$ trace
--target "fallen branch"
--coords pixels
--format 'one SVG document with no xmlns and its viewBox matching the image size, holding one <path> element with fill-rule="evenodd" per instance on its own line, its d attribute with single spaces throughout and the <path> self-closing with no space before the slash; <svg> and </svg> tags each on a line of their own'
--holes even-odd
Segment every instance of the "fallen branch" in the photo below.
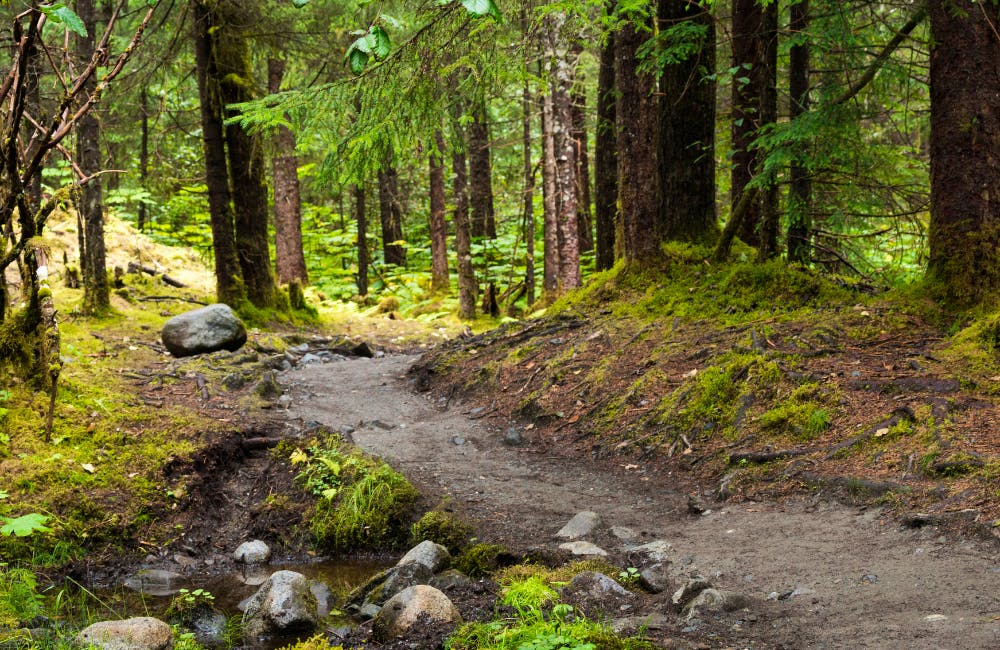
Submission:
<svg viewBox="0 0 1000 650">
<path fill-rule="evenodd" d="M 159 276 L 165 284 L 178 288 L 187 288 L 187 286 L 179 281 L 172 278 L 166 274 L 162 273 L 151 267 L 146 266 L 133 262 L 128 262 L 127 272 L 131 273 L 145 273 L 155 277 Z"/>
<path fill-rule="evenodd" d="M 145 296 L 137 299 L 141 302 L 156 302 L 177 301 L 203 305 L 208 305 L 209 303 L 199 300 L 191 298 L 167 296 Z M 165 279 L 168 276 L 164 276 Z"/>
<path fill-rule="evenodd" d="M 730 454 L 729 459 L 729 464 L 732 465 L 743 463 L 750 463 L 761 464 L 778 460 L 806 455 L 811 452 L 808 450 L 778 450 L 770 452 L 743 452 Z"/>
</svg>

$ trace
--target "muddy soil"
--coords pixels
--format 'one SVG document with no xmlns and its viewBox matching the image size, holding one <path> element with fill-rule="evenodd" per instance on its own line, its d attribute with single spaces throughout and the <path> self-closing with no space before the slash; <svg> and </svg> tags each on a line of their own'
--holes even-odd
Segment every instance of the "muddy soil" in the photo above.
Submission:
<svg viewBox="0 0 1000 650">
<path fill-rule="evenodd" d="M 519 552 L 555 550 L 554 533 L 575 513 L 588 509 L 600 513 L 605 527 L 596 539 L 617 565 L 630 566 L 625 543 L 663 539 L 671 545 L 671 561 L 677 581 L 689 574 L 701 574 L 720 587 L 747 594 L 754 599 L 753 608 L 693 627 L 677 616 L 667 629 L 650 631 L 654 640 L 689 639 L 712 647 L 799 648 L 1000 648 L 1000 558 L 996 544 L 952 526 L 907 526 L 877 507 L 843 505 L 822 491 L 773 503 L 725 503 L 704 496 L 709 511 L 697 516 L 688 513 L 689 486 L 668 472 L 656 473 L 633 464 L 602 465 L 534 443 L 531 429 L 501 420 L 485 406 L 414 393 L 405 373 L 417 357 L 391 356 L 308 365 L 284 374 L 282 381 L 292 399 L 286 415 L 304 425 L 315 421 L 334 429 L 351 427 L 354 441 L 367 451 L 385 457 L 427 493 L 452 498 L 455 507 L 478 524 L 481 540 L 500 542 Z M 665 597 L 649 597 L 637 610 L 667 612 Z M 527 444 L 512 447 L 503 440 L 512 426 L 523 435 Z"/>
</svg>

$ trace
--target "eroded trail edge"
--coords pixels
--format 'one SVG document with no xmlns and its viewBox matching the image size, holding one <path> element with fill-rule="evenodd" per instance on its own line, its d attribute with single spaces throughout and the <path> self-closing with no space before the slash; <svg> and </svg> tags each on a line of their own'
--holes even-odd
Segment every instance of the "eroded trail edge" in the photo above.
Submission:
<svg viewBox="0 0 1000 650">
<path fill-rule="evenodd" d="M 531 442 L 530 432 L 492 416 L 483 406 L 413 393 L 405 375 L 416 356 L 391 356 L 303 366 L 285 374 L 282 380 L 291 399 L 289 417 L 345 431 L 367 452 L 384 457 L 426 493 L 452 498 L 457 509 L 476 522 L 482 538 L 519 551 L 557 549 L 556 531 L 578 511 L 598 512 L 604 525 L 589 539 L 609 552 L 612 562 L 628 567 L 630 545 L 657 540 L 668 542 L 671 571 L 679 584 L 690 575 L 702 575 L 719 587 L 751 596 L 752 608 L 721 620 L 713 633 L 758 647 L 945 648 L 985 648 L 1000 645 L 1000 559 L 995 545 L 930 526 L 904 528 L 878 508 L 843 506 L 819 492 L 810 497 L 776 503 L 705 503 L 710 510 L 700 515 L 689 514 L 688 495 L 674 488 L 672 475 L 647 473 L 640 467 L 597 468 L 580 458 L 566 458 Z M 513 427 L 527 442 L 515 447 L 504 441 Z M 668 606 L 668 597 L 646 602 L 644 612 Z"/>
</svg>

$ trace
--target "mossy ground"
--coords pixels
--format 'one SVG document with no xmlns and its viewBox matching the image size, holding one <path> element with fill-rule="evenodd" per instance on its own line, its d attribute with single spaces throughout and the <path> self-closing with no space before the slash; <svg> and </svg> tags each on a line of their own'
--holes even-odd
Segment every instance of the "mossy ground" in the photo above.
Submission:
<svg viewBox="0 0 1000 650">
<path fill-rule="evenodd" d="M 928 300 L 917 286 L 887 292 L 774 261 L 710 264 L 706 252 L 695 247 L 671 247 L 662 268 L 640 270 L 617 268 L 596 276 L 583 290 L 558 300 L 540 317 L 440 349 L 417 369 L 437 391 L 491 404 L 497 413 L 532 422 L 535 442 L 551 452 L 597 459 L 611 467 L 689 482 L 692 490 L 716 489 L 729 498 L 761 498 L 815 489 L 816 482 L 847 477 L 899 486 L 899 507 L 952 509 L 975 504 L 986 522 L 1000 518 L 1000 494 L 993 484 L 1000 445 L 996 396 L 1000 389 L 1000 321 L 995 313 L 950 314 Z"/>
</svg>

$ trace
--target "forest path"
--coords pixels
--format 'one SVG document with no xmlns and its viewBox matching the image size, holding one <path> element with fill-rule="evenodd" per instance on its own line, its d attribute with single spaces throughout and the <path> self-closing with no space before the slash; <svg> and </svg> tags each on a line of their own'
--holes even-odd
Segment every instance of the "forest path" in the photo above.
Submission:
<svg viewBox="0 0 1000 650">
<path fill-rule="evenodd" d="M 289 415 L 306 422 L 315 421 L 334 429 L 350 425 L 355 442 L 369 452 L 384 457 L 427 493 L 451 496 L 459 510 L 477 521 L 484 541 L 497 541 L 517 550 L 555 546 L 554 533 L 574 514 L 584 509 L 599 512 L 605 525 L 631 527 L 645 541 L 662 538 L 672 545 L 671 559 L 677 575 L 699 572 L 719 587 L 744 593 L 756 599 L 751 614 L 718 637 L 755 648 L 1000 648 L 1000 556 L 995 545 L 932 527 L 904 528 L 884 517 L 881 509 L 850 507 L 827 500 L 821 492 L 812 498 L 775 503 L 709 504 L 713 511 L 698 517 L 687 513 L 687 495 L 671 489 L 671 476 L 648 475 L 633 465 L 614 471 L 592 467 L 586 459 L 568 459 L 541 452 L 533 445 L 514 448 L 503 443 L 507 422 L 492 422 L 488 412 L 457 403 L 446 404 L 412 392 L 405 375 L 416 356 L 391 356 L 304 366 L 286 373 L 282 381 L 292 399 Z M 611 535 L 599 540 L 618 562 L 625 557 L 608 545 Z M 768 600 L 769 593 L 786 594 L 798 590 L 784 600 Z"/>
</svg>

